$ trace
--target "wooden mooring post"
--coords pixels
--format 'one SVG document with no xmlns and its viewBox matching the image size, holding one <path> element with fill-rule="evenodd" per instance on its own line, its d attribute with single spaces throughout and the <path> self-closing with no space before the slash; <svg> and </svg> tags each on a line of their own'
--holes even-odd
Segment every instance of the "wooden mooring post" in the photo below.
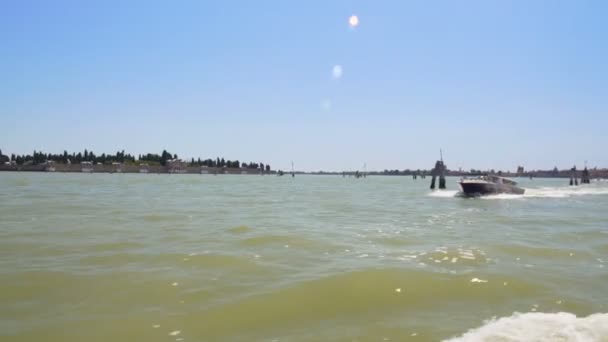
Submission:
<svg viewBox="0 0 608 342">
<path fill-rule="evenodd" d="M 572 169 L 571 167 L 570 182 L 570 186 L 578 186 L 578 180 L 576 174 L 576 167 L 575 165 Z"/>
<path fill-rule="evenodd" d="M 439 184 L 438 188 L 441 189 L 446 189 L 445 173 L 446 167 L 442 160 L 438 160 L 440 161 L 437 161 L 434 168 L 431 173 L 432 173 L 432 178 L 431 182 L 430 189 L 435 189 L 435 186 L 436 178 L 439 177 Z"/>
<path fill-rule="evenodd" d="M 581 179 L 581 184 L 590 184 L 590 175 L 588 170 L 586 166 L 582 172 Z"/>
</svg>

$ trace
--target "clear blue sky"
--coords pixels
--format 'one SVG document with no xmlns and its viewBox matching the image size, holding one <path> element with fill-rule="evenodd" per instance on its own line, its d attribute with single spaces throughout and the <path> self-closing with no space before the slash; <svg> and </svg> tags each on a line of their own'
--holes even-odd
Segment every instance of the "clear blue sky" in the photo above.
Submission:
<svg viewBox="0 0 608 342">
<path fill-rule="evenodd" d="M 223 157 L 245 161 L 268 162 L 275 168 L 290 169 L 290 159 L 302 170 L 327 170 L 360 169 L 365 161 L 370 169 L 431 168 L 441 147 L 448 167 L 514 169 L 519 163 L 529 168 L 570 167 L 588 160 L 590 166 L 608 166 L 608 1 L 593 1 L 245 1 L 27 1 L 0 1 L 0 147 L 4 153 L 30 153 L 33 149 L 56 153 L 87 148 L 98 153 L 124 150 L 134 153 L 170 151 L 184 157 Z M 356 30 L 348 26 L 348 17 L 356 13 L 361 21 Z M 332 77 L 333 66 L 341 65 L 343 72 L 339 80 Z"/>
</svg>

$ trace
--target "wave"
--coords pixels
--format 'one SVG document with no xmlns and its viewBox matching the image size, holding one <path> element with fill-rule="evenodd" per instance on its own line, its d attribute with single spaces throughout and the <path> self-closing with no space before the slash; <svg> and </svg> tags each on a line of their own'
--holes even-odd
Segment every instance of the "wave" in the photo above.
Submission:
<svg viewBox="0 0 608 342">
<path fill-rule="evenodd" d="M 243 234 L 251 231 L 253 230 L 249 227 L 244 225 L 240 225 L 240 226 L 233 227 L 228 229 L 227 231 L 230 233 L 237 234 Z"/>
<path fill-rule="evenodd" d="M 264 247 L 291 248 L 313 251 L 325 251 L 338 249 L 340 245 L 327 243 L 320 240 L 315 240 L 304 237 L 300 235 L 288 235 L 266 234 L 264 235 L 259 235 L 246 238 L 241 240 L 240 244 L 246 247 L 255 248 Z"/>
<path fill-rule="evenodd" d="M 485 303 L 491 300 L 506 300 L 516 297 L 536 296 L 545 290 L 542 286 L 516 278 L 481 273 L 462 275 L 452 275 L 390 268 L 392 269 L 367 269 L 329 275 L 313 279 L 301 279 L 295 283 L 282 284 L 245 297 L 238 297 L 202 312 L 193 319 L 193 324 L 204 324 L 205 328 L 202 332 L 208 340 L 217 340 L 237 326 L 252 332 L 256 330 L 281 326 L 316 324 L 320 321 L 349 316 L 353 318 L 373 312 L 400 312 L 407 311 L 412 313 L 430 308 L 439 308 L 460 303 Z"/>
<path fill-rule="evenodd" d="M 511 316 L 487 321 L 483 326 L 469 331 L 461 336 L 447 340 L 449 342 L 488 341 L 603 341 L 608 340 L 608 313 L 598 313 L 585 317 L 580 318 L 573 314 L 564 312 L 558 313 L 515 313 Z"/>
</svg>

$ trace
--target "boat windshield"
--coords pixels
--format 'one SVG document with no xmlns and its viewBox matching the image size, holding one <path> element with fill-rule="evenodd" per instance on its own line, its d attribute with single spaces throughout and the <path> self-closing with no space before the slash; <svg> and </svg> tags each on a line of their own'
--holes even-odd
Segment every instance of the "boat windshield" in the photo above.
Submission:
<svg viewBox="0 0 608 342">
<path fill-rule="evenodd" d="M 500 177 L 498 176 L 489 175 L 484 177 L 488 178 L 486 179 L 488 180 L 496 183 L 500 183 L 504 184 L 513 185 L 513 186 L 517 184 L 517 183 L 507 178 Z"/>
<path fill-rule="evenodd" d="M 510 180 L 510 179 L 492 175 L 483 175 L 476 178 L 472 177 L 471 178 L 467 177 L 463 177 L 462 180 L 479 180 L 500 184 L 505 184 L 514 186 L 518 184 L 514 181 Z"/>
</svg>

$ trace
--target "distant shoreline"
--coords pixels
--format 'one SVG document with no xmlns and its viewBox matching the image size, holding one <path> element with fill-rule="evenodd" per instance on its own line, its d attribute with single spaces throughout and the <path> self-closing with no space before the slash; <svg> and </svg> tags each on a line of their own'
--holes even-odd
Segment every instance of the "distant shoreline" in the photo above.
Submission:
<svg viewBox="0 0 608 342">
<path fill-rule="evenodd" d="M 570 170 L 549 171 L 545 170 L 530 171 L 522 173 L 506 172 L 478 171 L 474 172 L 454 171 L 448 170 L 445 174 L 445 176 L 452 177 L 472 177 L 487 174 L 495 174 L 503 177 L 512 178 L 529 178 L 530 176 L 533 178 L 570 178 L 571 174 Z M 412 177 L 416 174 L 418 178 L 421 178 L 421 172 L 406 170 L 404 171 L 386 171 L 382 172 L 374 171 L 364 173 L 368 176 L 401 176 Z M 600 178 L 608 178 L 608 169 L 601 169 L 593 170 L 593 169 L 589 170 L 591 179 Z M 336 175 L 355 176 L 358 172 L 305 172 L 305 174 L 318 175 Z M 420 170 L 425 173 L 427 178 L 431 178 L 431 170 Z M 576 175 L 580 178 L 582 170 L 577 170 Z"/>
<path fill-rule="evenodd" d="M 277 171 L 263 171 L 259 169 L 194 166 L 182 166 L 176 167 L 172 166 L 124 164 L 63 164 L 41 165 L 6 165 L 0 165 L 0 171 L 19 172 L 96 173 L 137 173 L 144 174 L 148 173 L 155 174 L 207 174 L 216 175 L 220 174 L 241 175 L 277 175 Z M 549 171 L 543 170 L 525 172 L 521 174 L 506 172 L 499 174 L 502 176 L 512 178 L 563 178 L 568 178 L 572 175 L 570 170 Z M 398 176 L 413 177 L 415 173 L 419 179 L 422 171 L 430 178 L 431 174 L 430 170 L 413 171 L 409 170 L 399 171 L 387 171 L 382 172 L 374 171 L 364 173 L 368 176 Z M 295 171 L 295 175 L 329 175 L 350 177 L 355 176 L 357 172 L 309 172 Z M 473 177 L 487 172 L 474 172 L 448 171 L 445 176 L 452 177 Z M 608 169 L 591 169 L 590 173 L 591 179 L 602 178 L 608 178 Z M 581 170 L 577 170 L 577 177 L 580 177 Z M 287 171 L 285 176 L 290 176 Z"/>
<path fill-rule="evenodd" d="M 145 165 L 125 164 L 51 164 L 49 165 L 0 165 L 0 171 L 27 172 L 88 173 L 137 173 L 144 174 L 148 173 L 155 174 L 246 174 L 257 175 L 262 174 L 266 175 L 271 174 L 276 174 L 276 171 L 261 171 L 260 169 L 240 168 L 193 166 L 186 166 L 182 165 L 178 166 Z"/>
</svg>

